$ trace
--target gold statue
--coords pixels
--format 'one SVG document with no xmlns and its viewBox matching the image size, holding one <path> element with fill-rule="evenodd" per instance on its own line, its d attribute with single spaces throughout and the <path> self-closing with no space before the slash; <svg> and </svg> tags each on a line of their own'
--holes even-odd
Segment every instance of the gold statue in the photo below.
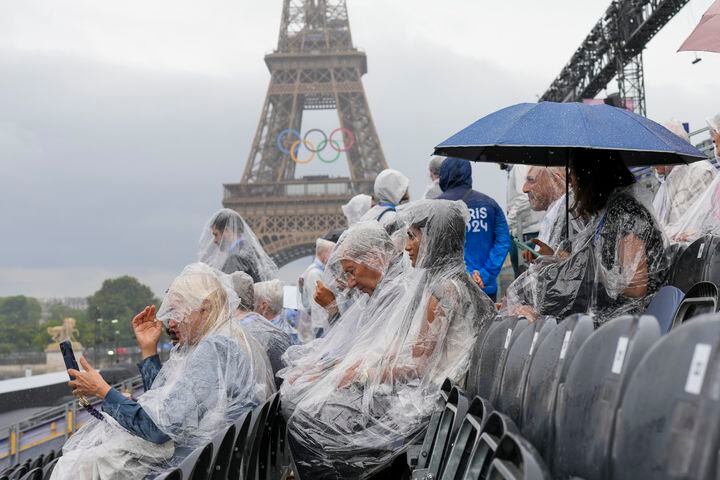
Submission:
<svg viewBox="0 0 720 480">
<path fill-rule="evenodd" d="M 69 339 L 73 344 L 78 342 L 76 341 L 75 336 L 80 334 L 76 328 L 76 320 L 73 318 L 65 318 L 61 326 L 48 327 L 47 330 L 48 334 L 52 336 L 52 342 L 58 343 Z"/>
</svg>

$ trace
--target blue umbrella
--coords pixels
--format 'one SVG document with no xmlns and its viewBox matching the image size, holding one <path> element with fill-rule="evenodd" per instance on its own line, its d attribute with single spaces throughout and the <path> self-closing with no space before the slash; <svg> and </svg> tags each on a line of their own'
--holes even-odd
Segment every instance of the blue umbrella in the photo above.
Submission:
<svg viewBox="0 0 720 480">
<path fill-rule="evenodd" d="M 642 166 L 689 163 L 707 158 L 703 153 L 664 127 L 646 118 L 623 109 L 603 104 L 597 105 L 570 103 L 541 102 L 517 104 L 492 113 L 478 120 L 435 147 L 435 155 L 457 157 L 473 161 L 500 163 L 557 166 L 566 166 L 575 149 L 595 149 L 599 159 L 612 152 L 620 157 L 627 166 Z"/>
</svg>

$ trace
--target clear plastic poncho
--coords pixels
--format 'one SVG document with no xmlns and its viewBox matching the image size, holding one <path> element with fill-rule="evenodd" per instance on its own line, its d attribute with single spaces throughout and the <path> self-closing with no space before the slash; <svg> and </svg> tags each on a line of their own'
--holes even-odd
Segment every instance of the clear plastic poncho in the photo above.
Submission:
<svg viewBox="0 0 720 480">
<path fill-rule="evenodd" d="M 677 222 L 665 225 L 665 229 L 666 233 L 672 242 L 681 243 L 690 243 L 707 234 L 720 235 L 720 176 L 716 175 L 713 181 L 702 191 L 693 204 Z"/>
<path fill-rule="evenodd" d="M 699 161 L 686 165 L 674 166 L 671 171 L 667 174 L 656 195 L 653 203 L 659 223 L 664 227 L 671 241 L 677 232 L 675 226 L 688 224 L 688 214 L 693 215 L 696 205 L 717 176 L 716 168 L 709 161 Z"/>
<path fill-rule="evenodd" d="M 669 268 L 666 250 L 668 243 L 653 215 L 647 190 L 636 184 L 628 187 L 616 189 L 610 196 L 605 206 L 596 217 L 589 219 L 584 229 L 573 238 L 571 246 L 553 256 L 540 257 L 520 276 L 508 288 L 504 313 L 524 315 L 532 319 L 538 315 L 551 315 L 561 319 L 572 313 L 595 313 L 597 323 L 603 323 L 622 314 L 642 312 L 658 289 L 664 284 Z"/>
<path fill-rule="evenodd" d="M 397 212 L 395 211 L 408 191 L 409 184 L 409 180 L 405 175 L 398 171 L 393 169 L 385 169 L 377 175 L 374 184 L 374 194 L 376 205 L 371 208 L 361 217 L 361 221 L 378 220 L 387 230 L 391 234 L 400 227 L 396 226 Z"/>
<path fill-rule="evenodd" d="M 277 267 L 264 250 L 250 227 L 238 213 L 230 209 L 221 209 L 213 215 L 204 227 L 200 237 L 199 246 L 198 260 L 227 274 L 237 271 L 242 271 L 250 275 L 255 282 L 270 280 L 277 277 Z"/>
<path fill-rule="evenodd" d="M 363 194 L 358 194 L 351 198 L 348 203 L 341 206 L 343 213 L 347 220 L 348 226 L 351 226 L 358 222 L 372 206 L 372 199 L 369 195 Z"/>
<path fill-rule="evenodd" d="M 393 307 L 393 303 L 405 294 L 404 264 L 401 253 L 396 250 L 384 228 L 376 222 L 360 222 L 344 233 L 328 262 L 326 281 L 328 286 L 334 286 L 339 317 L 326 335 L 307 344 L 289 348 L 284 358 L 287 368 L 278 374 L 285 379 L 281 391 L 284 412 L 288 416 L 302 396 L 326 374 L 342 360 L 353 345 L 356 338 L 375 328 L 375 322 L 381 322 L 386 312 Z M 358 291 L 352 297 L 341 267 L 342 260 L 354 262 L 378 273 L 381 277 L 371 296 Z"/>
<path fill-rule="evenodd" d="M 63 446 L 63 456 L 53 472 L 53 478 L 63 479 L 92 478 L 142 478 L 149 473 L 161 471 L 179 462 L 173 455 L 175 446 L 195 447 L 208 442 L 224 427 L 266 400 L 273 390 L 265 371 L 266 364 L 249 342 L 243 331 L 231 321 L 231 313 L 237 304 L 230 284 L 224 284 L 207 265 L 198 263 L 187 266 L 171 285 L 158 312 L 157 318 L 177 330 L 180 339 L 148 390 L 139 397 L 138 402 L 157 427 L 172 440 L 161 444 L 155 444 L 128 432 L 109 415 L 104 414 L 105 421 L 90 419 Z"/>
<path fill-rule="evenodd" d="M 471 352 L 481 326 L 495 316 L 494 304 L 470 279 L 466 271 L 463 256 L 467 209 L 462 203 L 442 200 L 424 200 L 409 205 L 404 213 L 408 224 L 416 226 L 415 234 L 422 236 L 415 271 L 401 279 L 406 291 L 392 299 L 392 304 L 368 327 L 356 335 L 347 354 L 308 391 L 298 404 L 288 422 L 288 435 L 296 466 L 311 479 L 366 479 L 388 464 L 422 433 L 436 405 L 437 394 L 445 378 L 460 384 L 467 369 Z"/>
</svg>

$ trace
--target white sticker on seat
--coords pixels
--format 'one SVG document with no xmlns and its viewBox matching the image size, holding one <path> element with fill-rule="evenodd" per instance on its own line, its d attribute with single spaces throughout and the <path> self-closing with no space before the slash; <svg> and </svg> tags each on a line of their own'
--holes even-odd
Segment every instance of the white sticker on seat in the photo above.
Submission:
<svg viewBox="0 0 720 480">
<path fill-rule="evenodd" d="M 513 329 L 508 328 L 507 331 L 504 344 L 503 349 L 507 349 L 509 346 L 512 334 Z"/>
<path fill-rule="evenodd" d="M 704 249 L 705 243 L 702 243 L 699 248 L 698 254 L 697 255 L 697 259 L 700 259 L 702 256 Z"/>
<path fill-rule="evenodd" d="M 611 372 L 615 374 L 620 374 L 623 366 L 628 344 L 629 342 L 629 338 L 625 336 L 621 336 L 618 340 L 617 346 L 612 365 Z"/>
<path fill-rule="evenodd" d="M 685 392 L 696 395 L 700 394 L 711 353 L 711 345 L 707 344 L 699 343 L 695 347 L 692 359 L 690 365 L 685 387 Z"/>
<path fill-rule="evenodd" d="M 534 350 L 539 334 L 540 333 L 536 331 L 533 336 L 533 337 L 530 348 L 528 354 L 528 356 L 531 356 Z"/>
<path fill-rule="evenodd" d="M 562 345 L 561 347 L 559 359 L 561 360 L 565 358 L 569 344 L 572 332 L 570 331 L 572 330 L 566 330 Z"/>
</svg>

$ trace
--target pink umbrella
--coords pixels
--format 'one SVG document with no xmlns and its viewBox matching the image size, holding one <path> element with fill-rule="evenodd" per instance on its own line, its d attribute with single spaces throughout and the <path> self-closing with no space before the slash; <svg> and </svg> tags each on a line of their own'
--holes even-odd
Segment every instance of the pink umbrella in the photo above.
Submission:
<svg viewBox="0 0 720 480">
<path fill-rule="evenodd" d="M 704 14 L 699 23 L 687 39 L 683 43 L 678 51 L 697 51 L 720 52 L 720 0 L 716 0 Z"/>
</svg>

